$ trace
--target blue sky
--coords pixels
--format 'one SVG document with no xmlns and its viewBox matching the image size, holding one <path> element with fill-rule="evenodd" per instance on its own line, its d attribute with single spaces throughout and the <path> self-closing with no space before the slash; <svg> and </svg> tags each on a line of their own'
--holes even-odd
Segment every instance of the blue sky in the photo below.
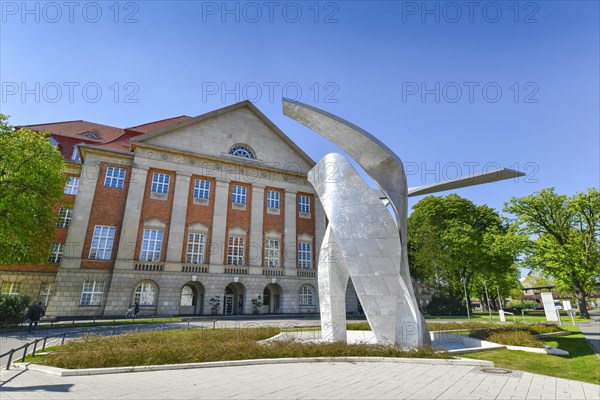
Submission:
<svg viewBox="0 0 600 400">
<path fill-rule="evenodd" d="M 513 196 L 522 196 L 553 185 L 561 193 L 572 194 L 600 184 L 599 99 L 599 3 L 595 1 L 471 2 L 471 9 L 464 2 L 358 1 L 326 2 L 211 2 L 189 1 L 27 2 L 1 1 L 0 53 L 1 112 L 10 115 L 13 125 L 80 119 L 123 127 L 183 114 L 194 116 L 249 98 L 316 161 L 336 147 L 282 114 L 281 96 L 295 98 L 346 118 L 380 138 L 406 162 L 409 186 L 417 186 L 502 165 L 526 172 L 529 177 L 460 190 L 462 196 L 498 209 Z"/>
</svg>

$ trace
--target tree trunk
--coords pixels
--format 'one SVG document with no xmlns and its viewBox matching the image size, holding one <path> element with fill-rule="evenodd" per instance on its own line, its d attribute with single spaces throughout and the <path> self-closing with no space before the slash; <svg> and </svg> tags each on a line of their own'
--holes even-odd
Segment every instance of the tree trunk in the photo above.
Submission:
<svg viewBox="0 0 600 400">
<path fill-rule="evenodd" d="M 577 295 L 579 306 L 580 313 L 581 317 L 586 319 L 590 319 L 590 317 L 589 313 L 587 309 L 587 300 L 585 292 L 580 290 L 577 290 Z"/>
</svg>

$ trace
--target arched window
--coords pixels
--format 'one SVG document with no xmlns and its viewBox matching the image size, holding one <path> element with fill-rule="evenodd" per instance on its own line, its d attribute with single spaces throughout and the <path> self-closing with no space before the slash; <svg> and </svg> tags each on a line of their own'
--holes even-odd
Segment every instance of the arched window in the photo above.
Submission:
<svg viewBox="0 0 600 400">
<path fill-rule="evenodd" d="M 193 305 L 194 293 L 193 289 L 189 285 L 185 285 L 181 290 L 180 299 L 180 306 L 191 306 Z"/>
<path fill-rule="evenodd" d="M 232 147 L 231 147 L 228 153 L 231 155 L 247 158 L 252 159 L 256 159 L 256 157 L 253 150 L 251 150 L 248 146 L 242 145 L 236 145 Z"/>
<path fill-rule="evenodd" d="M 313 289 L 310 285 L 305 285 L 300 288 L 299 295 L 300 305 L 313 305 Z"/>
<path fill-rule="evenodd" d="M 153 283 L 147 282 L 143 282 L 136 287 L 135 292 L 134 301 L 139 303 L 139 305 L 144 306 L 151 306 L 155 305 L 156 295 L 156 287 Z"/>
</svg>

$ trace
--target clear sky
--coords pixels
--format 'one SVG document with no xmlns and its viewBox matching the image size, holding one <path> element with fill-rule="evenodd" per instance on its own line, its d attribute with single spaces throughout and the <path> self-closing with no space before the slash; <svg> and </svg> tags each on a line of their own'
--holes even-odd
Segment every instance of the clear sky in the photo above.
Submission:
<svg viewBox="0 0 600 400">
<path fill-rule="evenodd" d="M 184 114 L 194 116 L 249 98 L 316 161 L 336 147 L 282 114 L 281 97 L 286 96 L 320 107 L 355 123 L 381 139 L 406 162 L 409 186 L 417 186 L 502 165 L 526 172 L 529 177 L 460 190 L 458 194 L 498 209 L 513 196 L 522 196 L 552 185 L 561 193 L 572 194 L 600 184 L 599 99 L 599 3 L 595 1 L 509 1 L 435 2 L 387 1 L 293 2 L 110 1 L 38 2 L 2 1 L 0 80 L 2 84 L 1 112 L 9 115 L 12 125 L 81 119 L 122 127 Z"/>
</svg>

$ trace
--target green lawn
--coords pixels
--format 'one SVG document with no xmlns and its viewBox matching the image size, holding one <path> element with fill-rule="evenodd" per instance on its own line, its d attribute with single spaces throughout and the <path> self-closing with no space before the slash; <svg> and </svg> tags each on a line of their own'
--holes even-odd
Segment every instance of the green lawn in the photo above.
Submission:
<svg viewBox="0 0 600 400">
<path fill-rule="evenodd" d="M 461 356 L 468 358 L 493 361 L 497 367 L 529 372 L 562 378 L 587 382 L 600 385 L 600 361 L 577 327 L 563 326 L 567 330 L 574 333 L 570 335 L 544 340 L 545 344 L 554 347 L 568 351 L 570 356 L 558 356 L 509 350 L 497 350 L 466 354 Z"/>
<path fill-rule="evenodd" d="M 519 314 L 515 314 L 514 318 L 510 315 L 505 315 L 507 322 L 535 322 L 542 323 L 546 322 L 544 311 L 536 311 L 534 312 L 529 312 L 523 316 Z M 436 317 L 434 317 L 424 317 L 428 320 L 438 320 L 461 321 L 469 320 L 467 316 Z M 478 312 L 471 315 L 471 320 L 476 321 L 490 321 L 489 313 L 482 313 Z M 568 324 L 572 325 L 571 317 L 570 317 L 563 312 L 561 312 L 561 320 L 563 324 Z M 501 322 L 497 312 L 492 312 L 492 322 Z M 578 317 L 574 317 L 574 322 L 588 322 L 588 320 Z"/>
</svg>

